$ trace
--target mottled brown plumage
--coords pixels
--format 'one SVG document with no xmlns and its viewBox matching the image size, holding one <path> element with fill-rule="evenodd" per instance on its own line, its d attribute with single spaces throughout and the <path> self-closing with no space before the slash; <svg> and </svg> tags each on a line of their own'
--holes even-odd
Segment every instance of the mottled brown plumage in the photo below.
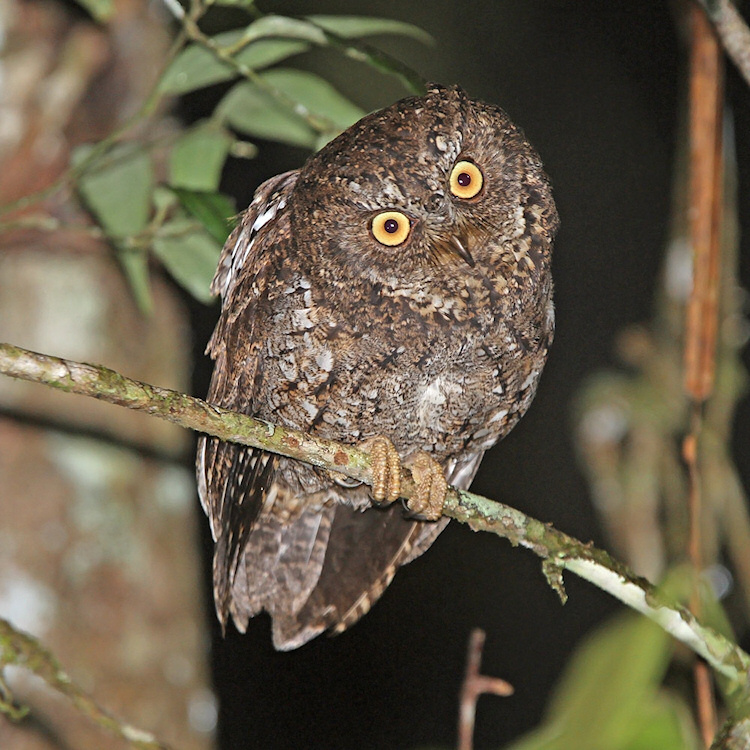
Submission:
<svg viewBox="0 0 750 750">
<path fill-rule="evenodd" d="M 280 175 L 261 186 L 224 249 L 212 288 L 222 296 L 222 313 L 208 349 L 216 363 L 208 400 L 217 404 L 350 444 L 385 435 L 406 460 L 422 450 L 438 461 L 450 483 L 467 489 L 485 451 L 512 428 L 532 400 L 553 334 L 551 243 L 559 222 L 547 179 L 533 148 L 499 108 L 469 99 L 460 89 L 433 86 L 425 97 L 405 99 L 361 120 L 313 156 L 301 170 Z M 262 609 L 272 616 L 274 645 L 280 649 L 296 648 L 326 629 L 342 631 L 365 613 L 390 582 L 398 567 L 423 554 L 448 521 L 429 522 L 407 517 L 400 504 L 374 508 L 367 490 L 301 463 L 209 438 L 201 440 L 198 453 L 199 490 L 215 541 L 214 582 L 217 611 L 223 624 L 231 615 L 240 631 Z M 409 236 L 395 246 L 382 243 L 398 240 L 400 230 Z"/>
</svg>

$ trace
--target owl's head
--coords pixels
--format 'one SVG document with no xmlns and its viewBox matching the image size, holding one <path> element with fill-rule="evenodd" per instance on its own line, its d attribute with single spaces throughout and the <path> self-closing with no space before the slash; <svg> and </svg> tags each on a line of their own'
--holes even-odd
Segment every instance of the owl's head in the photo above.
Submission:
<svg viewBox="0 0 750 750">
<path fill-rule="evenodd" d="M 334 269 L 346 278 L 363 278 L 383 283 L 409 279 L 415 283 L 443 283 L 467 275 L 535 275 L 548 270 L 551 242 L 559 223 L 549 183 L 537 154 L 520 131 L 499 107 L 470 99 L 460 88 L 432 85 L 425 96 L 404 99 L 359 121 L 313 156 L 301 171 L 296 185 L 292 220 L 296 238 L 306 238 L 305 252 L 313 253 L 315 262 Z"/>
</svg>

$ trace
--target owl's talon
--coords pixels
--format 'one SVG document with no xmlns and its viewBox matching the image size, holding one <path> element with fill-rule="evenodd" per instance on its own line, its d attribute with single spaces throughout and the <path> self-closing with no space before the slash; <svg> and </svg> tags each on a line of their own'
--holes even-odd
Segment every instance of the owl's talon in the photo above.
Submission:
<svg viewBox="0 0 750 750">
<path fill-rule="evenodd" d="M 384 436 L 377 436 L 365 441 L 363 448 L 369 453 L 371 461 L 373 481 L 371 491 L 373 499 L 378 503 L 392 503 L 400 497 L 401 489 L 401 463 L 399 455 L 391 440 Z"/>
<path fill-rule="evenodd" d="M 433 521 L 441 517 L 448 488 L 448 484 L 445 478 L 442 468 L 438 462 L 427 453 L 420 451 L 409 457 L 404 463 L 411 471 L 417 491 L 407 503 L 407 507 L 412 515 L 424 520 Z"/>
</svg>

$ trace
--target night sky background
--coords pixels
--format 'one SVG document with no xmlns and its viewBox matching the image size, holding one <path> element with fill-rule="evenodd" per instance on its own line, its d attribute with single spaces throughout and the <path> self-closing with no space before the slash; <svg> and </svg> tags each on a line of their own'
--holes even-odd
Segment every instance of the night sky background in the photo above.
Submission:
<svg viewBox="0 0 750 750">
<path fill-rule="evenodd" d="M 613 339 L 625 325 L 649 321 L 667 235 L 671 196 L 671 173 L 686 59 L 669 2 L 636 0 L 624 3 L 589 0 L 476 0 L 472 3 L 323 0 L 316 2 L 261 2 L 263 11 L 380 15 L 412 22 L 427 30 L 437 41 L 432 49 L 392 37 L 372 40 L 431 80 L 463 86 L 472 96 L 500 104 L 523 129 L 540 154 L 553 183 L 562 225 L 555 247 L 557 334 L 536 400 L 516 430 L 486 456 L 472 489 L 504 501 L 581 539 L 606 546 L 575 456 L 571 404 L 585 377 L 616 362 Z M 516 691 L 512 698 L 482 697 L 479 702 L 475 748 L 498 747 L 539 723 L 551 689 L 578 640 L 618 607 L 612 599 L 572 576 L 566 578 L 569 601 L 564 607 L 544 581 L 538 558 L 488 534 L 476 534 L 454 521 L 425 556 L 402 568 L 378 604 L 353 629 L 335 638 L 320 637 L 298 651 L 276 654 L 271 645 L 269 619 L 256 617 L 243 637 L 231 628 L 222 639 L 209 595 L 210 541 L 206 530 L 205 599 L 213 636 L 213 670 L 220 703 L 221 748 L 403 748 L 455 746 L 459 693 L 470 629 L 479 626 L 488 632 L 482 671 L 510 680 Z M 320 49 L 292 63 L 320 72 L 365 109 L 378 109 L 407 94 L 394 80 Z M 301 165 L 307 153 L 262 142 L 258 159 L 228 164 L 223 188 L 244 208 L 261 180 Z M 194 393 L 205 395 L 211 367 L 202 354 L 218 310 L 193 307 L 196 361 Z M 735 114 L 741 165 L 747 164 L 748 94 L 732 69 L 728 69 L 729 95 Z M 209 111 L 223 90 L 219 88 L 187 97 L 183 110 L 189 120 Z M 738 417 L 735 441 L 739 454 L 749 438 L 746 403 Z"/>
</svg>

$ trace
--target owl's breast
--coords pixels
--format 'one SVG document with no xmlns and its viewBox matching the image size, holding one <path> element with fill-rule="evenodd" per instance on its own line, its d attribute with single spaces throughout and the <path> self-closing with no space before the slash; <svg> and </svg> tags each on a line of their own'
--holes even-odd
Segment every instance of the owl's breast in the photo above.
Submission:
<svg viewBox="0 0 750 750">
<path fill-rule="evenodd" d="M 383 433 L 405 449 L 426 450 L 444 458 L 470 450 L 484 450 L 510 430 L 531 402 L 549 345 L 552 328 L 551 309 L 530 310 L 507 308 L 472 310 L 465 299 L 424 292 L 419 300 L 402 294 L 367 296 L 351 307 L 316 292 L 316 285 L 305 275 L 289 280 L 277 299 L 264 349 L 263 386 L 257 402 L 259 416 L 350 443 Z"/>
</svg>

